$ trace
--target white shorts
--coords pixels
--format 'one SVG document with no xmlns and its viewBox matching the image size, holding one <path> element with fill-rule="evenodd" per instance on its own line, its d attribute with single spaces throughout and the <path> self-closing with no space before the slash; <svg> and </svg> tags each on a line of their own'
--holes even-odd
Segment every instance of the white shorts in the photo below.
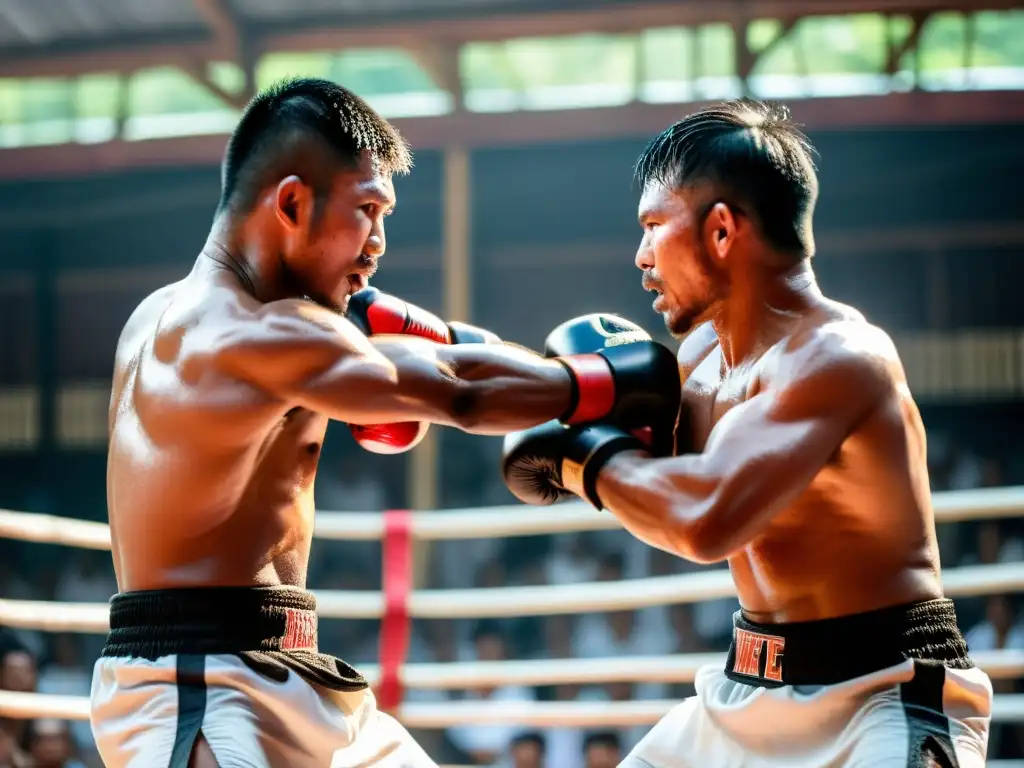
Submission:
<svg viewBox="0 0 1024 768">
<path fill-rule="evenodd" d="M 95 664 L 91 696 L 91 724 L 100 755 L 106 768 L 185 768 L 197 734 L 201 731 L 221 768 L 434 768 L 434 763 L 396 720 L 378 710 L 372 691 L 338 692 L 311 684 L 292 671 L 284 682 L 276 682 L 251 669 L 236 655 L 190 655 L 163 656 L 153 661 L 138 658 L 102 657 Z"/>
<path fill-rule="evenodd" d="M 702 667 L 696 678 L 697 695 L 674 707 L 629 754 L 619 768 L 914 768 L 984 768 L 993 689 L 987 675 L 977 668 L 959 670 L 908 660 L 904 663 L 834 685 L 767 688 L 744 684 L 728 678 L 721 667 Z"/>
</svg>

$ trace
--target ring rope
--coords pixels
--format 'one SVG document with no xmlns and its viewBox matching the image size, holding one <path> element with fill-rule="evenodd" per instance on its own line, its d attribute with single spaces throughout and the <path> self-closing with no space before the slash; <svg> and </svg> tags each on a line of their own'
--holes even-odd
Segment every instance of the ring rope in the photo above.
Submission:
<svg viewBox="0 0 1024 768">
<path fill-rule="evenodd" d="M 703 601 L 735 596 L 735 589 L 729 570 L 716 569 L 692 573 L 627 580 L 562 585 L 414 591 L 409 597 L 409 617 L 423 619 L 493 618 L 607 612 Z M 53 632 L 105 633 L 108 628 L 109 605 L 105 603 L 72 603 L 0 599 L 0 625 Z M 1024 591 L 1024 568 L 1019 562 L 946 569 L 943 573 L 943 588 L 947 597 L 964 597 Z M 380 591 L 315 590 L 320 618 L 375 619 L 385 614 L 385 597 Z"/>
<path fill-rule="evenodd" d="M 510 537 L 616 529 L 621 527 L 613 515 L 599 513 L 581 501 L 548 507 L 511 506 L 412 513 L 411 532 L 416 540 L 445 540 Z M 0 509 L 0 538 L 55 544 L 102 550 L 110 548 L 108 525 L 101 523 Z M 932 495 L 936 522 L 943 523 L 1018 516 L 1024 508 L 1024 486 L 941 492 Z M 386 530 L 383 516 L 378 512 L 341 512 L 321 511 L 316 514 L 314 534 L 316 538 L 357 541 L 381 540 Z"/>
<path fill-rule="evenodd" d="M 555 727 L 623 727 L 655 724 L 679 701 L 661 700 L 618 702 L 592 702 L 474 701 L 462 700 L 442 703 L 407 703 L 400 706 L 397 717 L 409 728 L 440 729 L 456 726 L 500 724 L 542 728 Z M 23 719 L 46 717 L 74 720 L 89 720 L 90 704 L 88 697 L 65 696 L 0 691 L 0 717 Z M 994 696 L 992 723 L 1024 721 L 1024 694 L 1005 694 Z"/>
<path fill-rule="evenodd" d="M 724 667 L 727 658 L 725 653 L 695 653 L 662 656 L 623 657 L 588 659 L 518 660 L 407 664 L 400 672 L 403 685 L 410 689 L 450 690 L 483 687 L 522 686 L 526 687 L 567 684 L 602 684 L 616 682 L 647 683 L 692 683 L 701 667 L 709 665 Z M 975 664 L 993 679 L 1016 679 L 1024 676 L 1024 650 L 995 650 L 972 653 L 971 657 Z M 379 667 L 375 665 L 359 665 L 360 671 L 372 682 L 379 676 Z"/>
</svg>

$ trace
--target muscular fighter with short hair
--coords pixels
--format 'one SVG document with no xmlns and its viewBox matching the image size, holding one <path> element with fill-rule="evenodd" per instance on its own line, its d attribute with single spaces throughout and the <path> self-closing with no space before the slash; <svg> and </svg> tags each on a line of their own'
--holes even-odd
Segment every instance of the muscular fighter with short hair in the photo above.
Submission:
<svg viewBox="0 0 1024 768">
<path fill-rule="evenodd" d="M 218 766 L 225 768 L 418 768 L 435 765 L 395 720 L 377 711 L 365 680 L 352 668 L 317 648 L 315 601 L 304 589 L 313 525 L 313 483 L 328 418 L 348 422 L 363 446 L 380 451 L 407 450 L 423 436 L 426 420 L 486 434 L 534 426 L 560 416 L 574 422 L 610 417 L 626 425 L 679 410 L 678 378 L 672 353 L 653 342 L 557 362 L 502 343 L 486 331 L 442 320 L 365 285 L 385 249 L 384 219 L 396 205 L 392 176 L 410 168 L 410 154 L 399 133 L 354 94 L 328 81 L 296 79 L 263 92 L 247 107 L 230 141 L 223 166 L 222 197 L 207 241 L 189 276 L 148 296 L 128 320 L 117 347 L 110 417 L 108 496 L 114 565 L 120 593 L 111 602 L 110 635 L 94 670 L 91 721 L 100 753 L 107 768 Z"/>
<path fill-rule="evenodd" d="M 739 100 L 699 111 L 670 127 L 650 144 L 637 164 L 643 237 L 635 261 L 671 333 L 682 339 L 678 355 L 684 399 L 675 455 L 656 455 L 616 426 L 545 425 L 506 437 L 505 479 L 518 498 L 539 505 L 573 493 L 614 514 L 628 531 L 651 545 L 700 563 L 728 561 L 741 602 L 726 668 L 702 668 L 696 679 L 697 695 L 674 708 L 626 758 L 622 768 L 904 766 L 983 766 L 992 698 L 990 680 L 970 662 L 951 601 L 943 598 L 925 452 L 925 433 L 893 342 L 858 312 L 821 295 L 809 261 L 814 252 L 811 222 L 818 189 L 809 143 L 778 106 Z M 549 340 L 549 353 L 566 354 L 594 344 L 579 328 L 594 321 L 565 323 Z"/>
</svg>

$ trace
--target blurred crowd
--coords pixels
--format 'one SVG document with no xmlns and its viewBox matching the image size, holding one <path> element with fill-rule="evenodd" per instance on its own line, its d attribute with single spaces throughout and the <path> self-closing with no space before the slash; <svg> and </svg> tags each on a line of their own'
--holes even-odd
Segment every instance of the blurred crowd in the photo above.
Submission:
<svg viewBox="0 0 1024 768">
<path fill-rule="evenodd" d="M 491 661 L 506 659 L 608 658 L 726 650 L 737 600 L 730 599 L 607 614 L 473 621 L 426 621 L 414 623 L 410 662 Z M 460 588 L 517 585 L 557 585 L 636 578 L 693 571 L 699 567 L 647 547 L 620 530 L 573 535 L 437 543 L 432 549 L 426 581 L 433 588 Z M 485 727 L 462 726 L 414 734 L 441 763 L 519 768 L 613 768 L 648 728 L 591 731 L 577 728 L 526 729 L 497 725 Z M 46 634 L 0 628 L 0 689 L 80 696 L 89 694 L 92 663 L 101 651 L 103 637 L 96 635 Z M 0 597 L 75 602 L 105 602 L 116 590 L 109 553 L 62 549 L 52 557 L 25 562 L 25 545 L 0 541 Z M 0 768 L 92 768 L 100 766 L 87 722 L 0 720 Z M 512 686 L 452 692 L 408 691 L 408 700 L 430 702 L 452 700 L 605 702 L 681 698 L 693 693 L 690 685 L 613 683 L 608 685 Z M 1024 561 L 1024 528 L 1020 519 L 943 525 L 939 535 L 944 567 Z M 971 650 L 1024 649 L 1024 611 L 1014 597 L 1003 595 L 957 601 L 959 616 Z M 380 548 L 363 543 L 319 541 L 314 544 L 309 586 L 327 589 L 375 589 L 380 585 Z M 997 461 L 945 446 L 939 437 L 931 469 L 936 491 L 1006 485 L 1015 481 Z M 377 660 L 377 622 L 322 620 L 320 647 L 357 665 Z M 318 506 L 335 509 L 373 509 L 387 506 L 387 490 L 373 474 L 357 474 L 326 481 Z M 1024 756 L 1024 726 L 1006 724 L 993 730 L 990 757 Z M 461 505 L 498 503 L 505 500 L 485 489 L 460 500 Z M 997 693 L 1024 691 L 1021 681 L 994 681 Z"/>
</svg>

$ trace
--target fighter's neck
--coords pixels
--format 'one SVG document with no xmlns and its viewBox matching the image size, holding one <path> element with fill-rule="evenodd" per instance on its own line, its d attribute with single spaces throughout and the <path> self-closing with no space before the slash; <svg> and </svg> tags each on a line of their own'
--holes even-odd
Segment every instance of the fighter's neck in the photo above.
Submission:
<svg viewBox="0 0 1024 768">
<path fill-rule="evenodd" d="M 791 268 L 783 270 L 765 270 L 733 280 L 727 298 L 723 300 L 712 318 L 712 325 L 720 342 L 725 366 L 730 369 L 757 358 L 788 335 L 796 324 L 821 302 L 822 296 L 811 267 L 806 260 Z"/>
<path fill-rule="evenodd" d="M 269 245 L 245 236 L 241 225 L 233 224 L 220 217 L 215 222 L 197 262 L 197 270 L 224 271 L 233 274 L 245 290 L 258 300 L 264 303 L 291 296 L 283 283 L 280 267 L 273 248 Z"/>
</svg>

